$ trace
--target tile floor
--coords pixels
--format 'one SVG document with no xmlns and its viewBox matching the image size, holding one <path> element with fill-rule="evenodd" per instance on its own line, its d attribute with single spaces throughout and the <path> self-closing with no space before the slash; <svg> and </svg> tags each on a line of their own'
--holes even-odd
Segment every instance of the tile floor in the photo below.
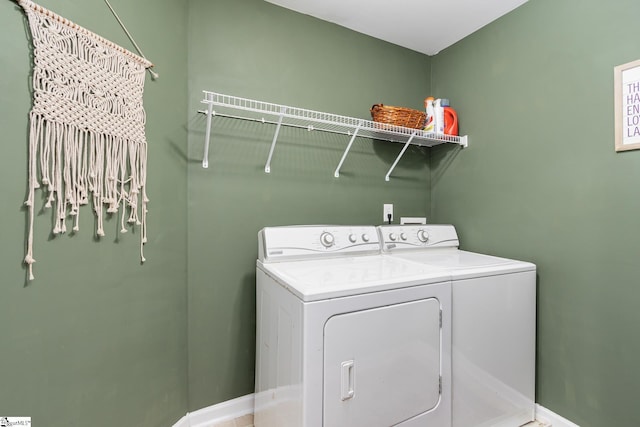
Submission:
<svg viewBox="0 0 640 427">
<path fill-rule="evenodd" d="M 245 416 L 213 425 L 210 427 L 253 427 L 253 415 L 245 415 Z M 534 421 L 521 427 L 553 427 L 549 424 L 545 424 L 537 421 Z"/>
<path fill-rule="evenodd" d="M 209 427 L 253 427 L 253 415 L 252 414 L 248 415 L 245 415 L 241 417 L 232 420 L 224 421 L 225 422 L 215 424 Z"/>
</svg>

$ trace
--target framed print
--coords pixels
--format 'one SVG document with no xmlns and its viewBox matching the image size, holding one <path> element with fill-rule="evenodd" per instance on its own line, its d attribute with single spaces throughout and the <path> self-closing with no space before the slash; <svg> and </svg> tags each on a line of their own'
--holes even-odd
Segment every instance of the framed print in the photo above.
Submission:
<svg viewBox="0 0 640 427">
<path fill-rule="evenodd" d="M 640 60 L 627 63 L 614 67 L 614 93 L 615 107 L 614 105 L 615 119 L 614 125 L 615 131 L 615 148 L 616 152 L 631 150 L 640 149 Z"/>
</svg>

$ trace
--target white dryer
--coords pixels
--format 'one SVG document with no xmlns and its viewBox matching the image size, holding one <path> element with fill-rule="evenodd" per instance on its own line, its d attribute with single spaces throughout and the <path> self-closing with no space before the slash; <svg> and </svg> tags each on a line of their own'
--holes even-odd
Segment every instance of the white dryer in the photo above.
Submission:
<svg viewBox="0 0 640 427">
<path fill-rule="evenodd" d="M 259 232 L 259 258 L 257 262 L 257 299 L 256 386 L 254 423 L 256 427 L 445 427 L 451 425 L 451 360 L 450 356 L 451 300 L 451 283 L 446 272 L 381 254 L 377 229 L 372 226 L 293 226 L 265 228 Z"/>
<path fill-rule="evenodd" d="M 518 427 L 534 419 L 535 359 L 536 269 L 534 264 L 459 250 L 459 241 L 455 228 L 450 225 L 390 226 L 378 227 L 384 252 L 398 259 L 420 262 L 427 266 L 447 269 L 452 275 L 452 365 L 453 384 L 452 399 L 452 426 L 457 427 Z"/>
</svg>

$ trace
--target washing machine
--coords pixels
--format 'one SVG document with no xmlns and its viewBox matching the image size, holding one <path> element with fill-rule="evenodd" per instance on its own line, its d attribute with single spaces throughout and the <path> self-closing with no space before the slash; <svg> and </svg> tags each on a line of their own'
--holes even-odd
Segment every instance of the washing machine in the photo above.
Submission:
<svg viewBox="0 0 640 427">
<path fill-rule="evenodd" d="M 380 240 L 375 226 L 290 226 L 265 228 L 259 232 L 259 253 L 256 272 L 257 320 L 255 403 L 254 422 L 255 427 L 447 427 L 451 425 L 451 285 L 448 272 L 381 254 Z"/>
<path fill-rule="evenodd" d="M 460 250 L 458 235 L 452 225 L 388 226 L 378 228 L 384 253 L 399 259 L 419 262 L 425 265 L 449 270 L 452 281 L 452 426 L 457 427 L 517 427 L 534 420 L 535 362 L 536 268 L 534 264 Z"/>
</svg>

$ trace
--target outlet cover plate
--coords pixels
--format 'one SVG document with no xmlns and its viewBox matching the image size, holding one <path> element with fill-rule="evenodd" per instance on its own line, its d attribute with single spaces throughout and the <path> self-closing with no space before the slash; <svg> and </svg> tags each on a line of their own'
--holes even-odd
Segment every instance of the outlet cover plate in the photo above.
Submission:
<svg viewBox="0 0 640 427">
<path fill-rule="evenodd" d="M 391 216 L 391 222 L 393 222 L 393 204 L 383 204 L 383 223 L 388 223 L 389 221 L 388 215 L 390 214 Z"/>
</svg>

